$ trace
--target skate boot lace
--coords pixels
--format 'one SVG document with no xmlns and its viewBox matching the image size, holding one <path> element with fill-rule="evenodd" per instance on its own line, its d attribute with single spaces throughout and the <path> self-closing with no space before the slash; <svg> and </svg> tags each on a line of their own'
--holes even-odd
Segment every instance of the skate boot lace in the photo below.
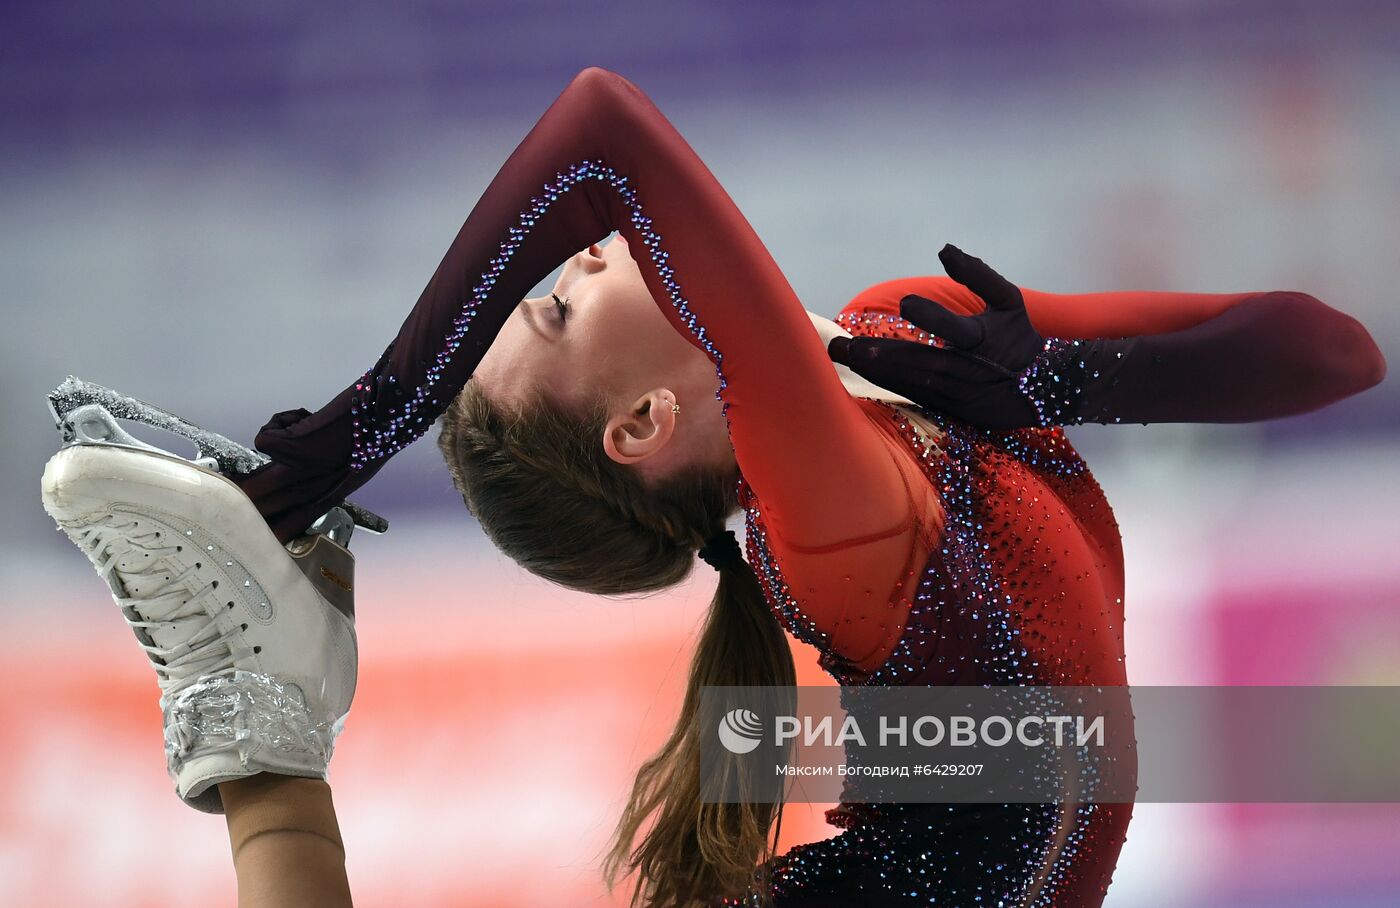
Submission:
<svg viewBox="0 0 1400 908">
<path fill-rule="evenodd" d="M 138 630 L 139 643 L 151 658 L 164 696 L 193 680 L 235 670 L 235 639 L 242 627 L 219 620 L 221 612 L 214 598 L 218 580 L 203 581 L 192 591 L 184 585 L 191 576 L 199 580 L 197 563 L 182 567 L 174 557 L 183 547 L 161 544 L 162 531 L 154 529 L 133 533 L 141 522 L 108 513 L 71 535 L 111 587 L 129 626 Z M 179 644 L 171 646 L 156 645 L 152 632 L 161 629 L 183 630 Z M 117 567 L 125 556 L 135 553 L 150 562 L 138 569 L 131 566 Z M 140 583 L 140 595 L 121 595 L 132 588 Z"/>
</svg>

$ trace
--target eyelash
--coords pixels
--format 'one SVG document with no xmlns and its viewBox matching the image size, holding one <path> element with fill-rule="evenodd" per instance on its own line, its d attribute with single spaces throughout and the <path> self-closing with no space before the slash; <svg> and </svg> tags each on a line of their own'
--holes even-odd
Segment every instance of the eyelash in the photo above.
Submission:
<svg viewBox="0 0 1400 908">
<path fill-rule="evenodd" d="M 557 294 L 551 293 L 553 299 L 560 318 L 561 323 L 565 321 L 570 310 L 568 297 L 561 300 Z"/>
</svg>

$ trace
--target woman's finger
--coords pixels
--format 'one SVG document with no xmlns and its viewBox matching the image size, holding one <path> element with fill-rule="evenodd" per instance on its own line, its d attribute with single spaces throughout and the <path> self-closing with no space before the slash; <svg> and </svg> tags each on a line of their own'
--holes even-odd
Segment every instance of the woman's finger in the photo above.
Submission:
<svg viewBox="0 0 1400 908">
<path fill-rule="evenodd" d="M 877 385 L 911 400 L 922 406 L 945 410 L 954 404 L 952 398 L 945 393 L 944 384 L 948 379 L 941 374 L 934 357 L 925 356 L 924 351 L 936 354 L 939 350 L 907 341 L 861 337 L 850 340 L 860 342 L 841 346 L 843 354 L 855 353 L 843 362 L 856 374 Z M 833 350 L 833 359 L 838 359 Z"/>
<path fill-rule="evenodd" d="M 960 315 L 949 310 L 934 301 L 911 293 L 901 299 L 899 309 L 901 317 L 934 335 L 943 339 L 951 346 L 964 348 L 978 345 L 984 338 L 984 325 L 973 316 Z"/>
<path fill-rule="evenodd" d="M 962 284 L 983 299 L 990 309 L 1016 309 L 1024 305 L 1020 290 L 980 259 L 969 255 L 951 244 L 947 244 L 937 253 L 950 277 Z"/>
<path fill-rule="evenodd" d="M 911 341 L 889 338 L 853 337 L 844 345 L 841 354 L 844 358 L 843 364 L 873 383 L 923 402 L 919 397 L 906 393 L 906 389 L 942 389 L 946 393 L 952 393 L 962 384 L 985 381 L 989 377 L 986 368 L 955 350 L 947 350 Z"/>
</svg>

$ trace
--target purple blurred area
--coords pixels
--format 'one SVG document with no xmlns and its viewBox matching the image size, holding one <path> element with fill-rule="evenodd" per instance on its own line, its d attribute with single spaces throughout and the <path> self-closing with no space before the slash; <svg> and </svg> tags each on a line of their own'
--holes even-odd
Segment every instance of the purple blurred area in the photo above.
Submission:
<svg viewBox="0 0 1400 908">
<path fill-rule="evenodd" d="M 1198 61 L 1254 55 L 1383 52 L 1393 48 L 1398 23 L 1394 5 L 1383 0 L 1238 0 L 1232 3 L 1057 0 L 1035 4 L 891 2 L 853 8 L 850 3 L 774 0 L 761 4 L 736 2 L 629 4 L 399 2 L 200 5 L 158 0 L 131 7 L 15 0 L 0 10 L 6 60 L 3 114 L 16 135 L 27 137 L 105 121 L 119 129 L 194 116 L 277 132 L 296 125 L 285 113 L 303 100 L 351 98 L 359 108 L 397 101 L 461 113 L 512 109 L 518 96 L 555 87 L 559 77 L 588 64 L 618 68 L 658 89 L 688 88 L 690 94 L 712 97 L 714 87 L 820 96 L 824 89 L 852 83 L 887 85 L 891 79 L 954 85 L 955 62 L 996 62 L 977 75 L 982 87 L 1089 68 Z M 478 83 L 491 88 L 484 95 L 463 90 Z"/>
<path fill-rule="evenodd" d="M 1117 289 L 1306 291 L 1363 321 L 1393 365 L 1400 360 L 1400 307 L 1394 302 L 1400 241 L 1400 4 L 1389 0 L 942 2 L 481 3 L 416 0 L 394 3 L 8 2 L 0 5 L 0 265 L 6 347 L 0 366 L 0 503 L 3 507 L 0 620 L 45 635 L 24 604 L 73 596 L 75 616 L 103 591 L 39 507 L 38 476 L 57 442 L 42 397 L 69 372 L 126 392 L 245 442 L 278 409 L 319 406 L 365 370 L 392 336 L 490 177 L 576 71 L 592 64 L 620 71 L 655 99 L 734 196 L 811 310 L 830 317 L 862 287 L 898 276 L 941 272 L 934 251 L 952 241 L 1023 285 L 1062 293 Z M 1393 380 L 1317 413 L 1248 426 L 1077 427 L 1069 432 L 1114 502 L 1127 551 L 1130 678 L 1136 683 L 1214 683 L 1230 677 L 1231 652 L 1210 647 L 1260 619 L 1288 626 L 1249 683 L 1400 683 L 1398 548 L 1400 394 Z M 1370 851 L 1386 821 L 1328 814 L 1326 840 L 1356 860 L 1302 869 L 1318 826 L 1311 820 L 1141 810 L 1107 906 L 1364 906 L 1400 903 L 1395 834 Z M 357 498 L 394 521 L 381 573 L 410 562 L 420 542 L 494 556 L 462 508 L 429 439 L 402 453 Z M 0 875 L 17 850 L 0 822 Z M 1326 592 L 1337 576 L 1350 583 L 1344 610 Z M 438 585 L 443 599 L 467 595 L 449 573 Z"/>
<path fill-rule="evenodd" d="M 0 39 L 5 77 L 0 87 L 0 114 L 6 146 L 52 154 L 82 153 L 96 142 L 160 134 L 188 149 L 258 135 L 307 141 L 357 139 L 401 125 L 419 132 L 435 120 L 521 112 L 587 64 L 612 67 L 673 102 L 706 103 L 755 94 L 819 102 L 831 91 L 868 90 L 879 95 L 930 91 L 987 97 L 1038 80 L 1076 75 L 1099 81 L 1128 70 L 1161 64 L 1179 72 L 1247 58 L 1289 68 L 1312 61 L 1394 52 L 1400 16 L 1387 0 L 1245 0 L 1215 4 L 1204 0 L 933 3 L 908 0 L 856 7 L 846 2 L 787 0 L 631 4 L 402 2 L 189 4 L 162 0 L 131 5 L 14 0 L 0 7 Z M 358 148 L 333 142 L 351 159 Z"/>
</svg>

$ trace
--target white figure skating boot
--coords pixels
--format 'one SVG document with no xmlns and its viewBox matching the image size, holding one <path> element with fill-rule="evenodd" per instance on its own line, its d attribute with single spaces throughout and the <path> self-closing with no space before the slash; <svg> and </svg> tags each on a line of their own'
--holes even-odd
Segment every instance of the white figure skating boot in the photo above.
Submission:
<svg viewBox="0 0 1400 908">
<path fill-rule="evenodd" d="M 355 523 L 380 531 L 387 526 L 381 518 L 348 504 L 333 509 L 304 534 L 283 547 L 245 494 L 220 471 L 250 470 L 266 457 L 141 402 L 71 378 L 49 397 L 65 444 L 45 466 L 42 482 L 43 507 L 103 576 L 130 627 L 155 666 L 161 692 L 168 768 L 181 798 L 202 811 L 222 812 L 216 783 L 264 772 L 322 778 L 354 693 L 357 671 L 357 648 L 353 618 L 353 558 L 346 547 Z M 192 461 L 134 439 L 117 424 L 117 417 L 171 431 L 194 441 L 200 456 Z"/>
</svg>

